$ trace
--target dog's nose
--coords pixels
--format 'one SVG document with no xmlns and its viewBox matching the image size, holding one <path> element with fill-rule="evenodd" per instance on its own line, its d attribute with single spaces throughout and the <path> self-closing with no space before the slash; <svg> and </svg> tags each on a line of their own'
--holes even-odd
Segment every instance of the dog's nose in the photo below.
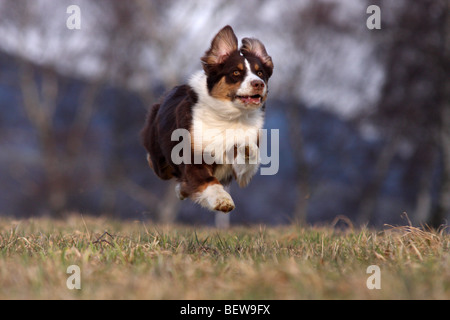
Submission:
<svg viewBox="0 0 450 320">
<path fill-rule="evenodd" d="M 265 86 L 264 82 L 260 80 L 255 80 L 251 81 L 251 86 L 255 89 L 263 89 Z"/>
</svg>

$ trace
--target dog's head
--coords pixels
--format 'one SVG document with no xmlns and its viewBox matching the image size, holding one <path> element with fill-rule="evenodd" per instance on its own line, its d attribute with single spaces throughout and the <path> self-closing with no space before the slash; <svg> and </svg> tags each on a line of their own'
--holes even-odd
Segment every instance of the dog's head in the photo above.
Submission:
<svg viewBox="0 0 450 320">
<path fill-rule="evenodd" d="M 213 97 L 218 99 L 231 101 L 237 108 L 246 109 L 257 109 L 264 105 L 267 98 L 268 90 L 268 81 L 272 74 L 273 70 L 273 63 L 271 58 L 267 53 L 263 44 L 258 39 L 244 38 L 240 50 L 238 47 L 238 41 L 236 36 L 230 26 L 226 26 L 218 32 L 212 41 L 210 48 L 201 59 L 207 78 L 207 85 L 209 94 Z"/>
</svg>

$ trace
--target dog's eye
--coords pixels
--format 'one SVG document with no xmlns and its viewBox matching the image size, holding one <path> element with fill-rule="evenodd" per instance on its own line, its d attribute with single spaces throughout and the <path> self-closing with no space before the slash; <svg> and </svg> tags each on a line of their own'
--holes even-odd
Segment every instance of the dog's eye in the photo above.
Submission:
<svg viewBox="0 0 450 320">
<path fill-rule="evenodd" d="M 237 70 L 233 72 L 234 77 L 235 76 L 239 76 L 241 74 L 240 71 Z"/>
<path fill-rule="evenodd" d="M 258 71 L 257 74 L 257 76 L 262 77 L 263 76 L 263 72 L 262 71 Z"/>
</svg>

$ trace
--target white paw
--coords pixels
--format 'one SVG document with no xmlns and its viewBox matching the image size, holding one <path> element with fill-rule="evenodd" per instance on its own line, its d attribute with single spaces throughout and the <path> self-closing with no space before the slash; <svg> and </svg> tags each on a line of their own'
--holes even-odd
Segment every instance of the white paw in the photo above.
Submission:
<svg viewBox="0 0 450 320">
<path fill-rule="evenodd" d="M 214 184 L 208 186 L 204 191 L 200 193 L 195 196 L 195 201 L 206 208 L 213 211 L 220 211 L 226 213 L 232 211 L 235 207 L 234 202 L 228 192 L 226 192 L 221 184 Z"/>
<path fill-rule="evenodd" d="M 215 201 L 214 209 L 213 210 L 222 212 L 227 213 L 231 211 L 235 208 L 235 206 L 234 202 L 229 194 L 227 194 L 228 196 L 229 197 L 217 198 Z"/>
</svg>

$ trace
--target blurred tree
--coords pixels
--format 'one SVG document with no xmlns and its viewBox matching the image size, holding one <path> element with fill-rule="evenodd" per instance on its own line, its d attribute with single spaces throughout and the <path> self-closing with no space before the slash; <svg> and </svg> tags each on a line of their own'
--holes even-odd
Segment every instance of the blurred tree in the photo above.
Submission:
<svg viewBox="0 0 450 320">
<path fill-rule="evenodd" d="M 439 89 L 441 109 L 440 120 L 441 118 L 440 135 L 440 141 L 443 163 L 443 169 L 438 207 L 429 220 L 429 223 L 434 226 L 442 224 L 444 220 L 450 216 L 450 75 L 450 5 L 449 1 L 443 1 L 441 16 L 442 22 L 440 28 L 440 44 L 435 52 L 440 62 L 439 79 Z"/>
<path fill-rule="evenodd" d="M 390 19 L 383 18 L 382 29 L 375 32 L 374 40 L 378 42 L 378 56 L 385 64 L 385 81 L 381 91 L 380 98 L 371 118 L 381 130 L 385 143 L 375 162 L 374 170 L 360 196 L 359 217 L 362 224 L 372 220 L 376 211 L 377 200 L 387 176 L 392 161 L 397 154 L 401 145 L 408 145 L 412 150 L 409 169 L 405 171 L 405 182 L 415 186 L 415 211 L 411 214 L 413 223 L 427 223 L 431 222 L 433 178 L 443 146 L 440 136 L 444 117 L 442 111 L 445 99 L 441 89 L 448 81 L 443 74 L 445 58 L 442 49 L 442 41 L 445 37 L 445 20 L 447 1 L 422 0 L 412 3 L 403 2 L 399 10 L 392 10 L 387 1 L 377 1 L 383 12 L 397 13 Z M 443 158 L 444 167 L 447 166 Z"/>
<path fill-rule="evenodd" d="M 304 84 L 302 67 L 312 64 L 317 63 L 316 59 L 318 47 L 327 43 L 327 39 L 335 38 L 358 37 L 361 29 L 360 24 L 351 19 L 343 20 L 339 13 L 340 6 L 337 2 L 323 1 L 309 1 L 305 7 L 298 8 L 297 14 L 286 15 L 292 19 L 284 22 L 289 26 L 289 34 L 293 35 L 295 50 L 304 57 L 300 64 L 294 64 L 291 73 L 286 75 L 287 79 L 285 80 L 286 96 L 288 95 L 286 112 L 288 121 L 288 128 L 295 166 L 295 176 L 297 191 L 297 196 L 293 214 L 293 220 L 299 223 L 307 222 L 309 199 L 314 188 L 311 184 L 310 177 L 310 165 L 306 160 L 304 139 L 301 126 L 301 116 L 305 112 L 301 96 L 299 100 L 295 94 Z M 322 74 L 316 75 L 325 81 L 338 81 L 339 75 L 332 75 L 327 72 L 327 66 L 322 66 L 321 70 Z"/>
<path fill-rule="evenodd" d="M 37 140 L 41 154 L 41 163 L 43 170 L 41 185 L 36 191 L 40 194 L 40 201 L 48 205 L 48 211 L 52 216 L 61 217 L 67 210 L 67 204 L 70 194 L 76 193 L 83 186 L 85 181 L 79 171 L 89 172 L 86 161 L 88 160 L 84 153 L 86 145 L 86 136 L 95 106 L 95 97 L 100 87 L 100 82 L 93 83 L 85 89 L 81 96 L 79 105 L 71 123 L 63 133 L 57 125 L 56 114 L 60 100 L 68 88 L 63 86 L 61 79 L 54 70 L 49 69 L 45 70 L 40 69 L 38 74 L 35 66 L 25 61 L 20 61 L 21 67 L 20 85 L 25 113 L 37 135 Z"/>
<path fill-rule="evenodd" d="M 36 139 L 40 153 L 40 160 L 35 166 L 43 168 L 38 188 L 34 188 L 35 196 L 25 200 L 24 209 L 29 212 L 43 211 L 58 218 L 67 210 L 67 204 L 69 197 L 83 186 L 85 175 L 80 175 L 80 168 L 86 166 L 86 162 L 79 162 L 83 158 L 87 160 L 83 154 L 85 144 L 83 143 L 95 106 L 94 101 L 102 80 L 94 80 L 92 85 L 86 87 L 79 102 L 79 106 L 73 116 L 73 121 L 67 125 L 66 130 L 61 130 L 58 125 L 57 114 L 62 99 L 70 88 L 64 85 L 62 79 L 53 67 L 38 67 L 22 58 L 18 57 L 19 72 L 18 85 L 22 94 L 22 106 L 28 119 L 36 134 Z M 49 34 L 49 26 L 34 5 L 28 2 L 20 1 L 7 1 L 2 4 L 2 21 L 10 26 L 11 31 L 17 34 L 24 50 L 26 48 L 25 39 L 26 30 L 32 30 L 44 40 Z M 59 54 L 67 59 L 75 58 L 70 51 L 62 48 Z M 49 45 L 42 40 L 43 51 L 45 52 Z"/>
<path fill-rule="evenodd" d="M 162 221 L 174 221 L 178 207 L 169 205 L 167 196 L 160 198 L 154 196 L 152 192 L 139 187 L 126 172 L 122 158 L 118 155 L 123 153 L 130 136 L 129 128 L 125 128 L 126 120 L 131 118 L 128 114 L 127 99 L 122 99 L 122 105 L 116 105 L 112 135 L 115 156 L 108 160 L 106 167 L 100 168 L 92 162 L 93 157 L 87 155 L 92 144 L 88 136 L 92 129 L 91 123 L 100 107 L 98 100 L 99 93 L 105 90 L 107 84 L 127 88 L 134 77 L 142 75 L 142 55 L 154 35 L 150 25 L 157 22 L 155 18 L 161 11 L 164 4 L 158 1 L 129 3 L 105 0 L 81 5 L 81 11 L 83 18 L 82 31 L 70 31 L 62 24 L 55 27 L 44 15 L 46 9 L 39 6 L 46 4 L 7 0 L 1 4 L 1 14 L 2 24 L 7 25 L 12 35 L 16 34 L 21 44 L 22 53 L 28 49 L 30 33 L 36 34 L 42 41 L 42 54 L 51 55 L 50 47 L 44 47 L 51 42 L 44 39 L 51 36 L 53 43 L 60 43 L 57 54 L 60 60 L 81 62 L 86 56 L 97 61 L 98 72 L 92 76 L 88 84 L 76 93 L 78 101 L 73 111 L 63 100 L 70 95 L 71 88 L 64 85 L 64 77 L 60 76 L 54 67 L 37 66 L 20 57 L 16 58 L 20 66 L 19 85 L 22 95 L 22 105 L 26 116 L 36 134 L 40 158 L 35 166 L 42 169 L 34 196 L 26 200 L 22 210 L 29 212 L 44 212 L 56 217 L 62 216 L 69 208 L 69 202 L 82 190 L 92 188 L 97 181 L 95 177 L 104 176 L 101 180 L 102 204 L 102 212 L 106 213 L 113 210 L 119 190 L 128 194 L 134 199 L 144 203 L 151 208 L 154 217 Z M 96 33 L 101 41 L 86 49 L 74 50 L 65 45 L 75 32 L 85 32 Z M 87 11 L 102 16 L 96 18 L 95 25 L 87 23 L 84 18 Z M 152 98 L 151 90 L 146 89 L 142 96 L 147 99 Z M 64 120 L 65 125 L 61 127 L 61 117 L 65 112 L 71 115 Z M 61 3 L 61 18 L 65 18 L 65 7 Z M 131 133 L 132 138 L 137 140 L 140 134 L 136 131 Z M 171 203 L 177 200 L 171 187 L 168 193 L 174 195 Z M 101 162 L 101 155 L 95 155 L 96 162 Z M 145 6 L 144 14 L 140 14 L 141 6 Z M 46 62 L 41 56 L 36 59 Z M 141 157 L 145 164 L 145 154 Z"/>
</svg>

